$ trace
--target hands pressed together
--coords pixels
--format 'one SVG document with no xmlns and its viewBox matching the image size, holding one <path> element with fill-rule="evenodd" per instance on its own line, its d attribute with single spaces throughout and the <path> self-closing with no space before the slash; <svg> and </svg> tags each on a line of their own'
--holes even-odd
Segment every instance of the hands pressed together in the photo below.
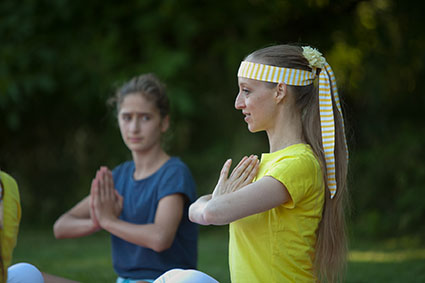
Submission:
<svg viewBox="0 0 425 283">
<path fill-rule="evenodd" d="M 116 220 L 119 216 L 122 210 L 123 204 L 123 198 L 115 189 L 113 180 L 112 173 L 107 167 L 102 167 L 96 172 L 96 177 L 92 180 L 90 198 L 90 217 L 93 223 L 93 228 L 97 230 L 105 227 L 108 221 L 112 221 Z"/>
<path fill-rule="evenodd" d="M 245 156 L 233 170 L 229 177 L 229 173 L 232 161 L 231 159 L 228 159 L 223 166 L 220 175 L 218 182 L 212 194 L 212 198 L 222 195 L 230 193 L 238 190 L 247 185 L 251 183 L 255 177 L 258 171 L 259 165 L 259 158 L 255 155 L 248 156 L 250 157 Z"/>
<path fill-rule="evenodd" d="M 123 197 L 119 194 L 115 188 L 112 173 L 107 167 L 101 167 L 97 172 L 95 177 L 92 181 L 89 201 L 90 211 L 90 217 L 92 221 L 94 230 L 104 229 L 111 222 L 117 220 L 122 211 L 123 203 Z M 257 156 L 253 155 L 247 157 L 246 155 L 233 170 L 229 177 L 230 168 L 232 163 L 231 159 L 227 160 L 224 164 L 217 184 L 211 196 L 205 196 L 206 200 L 234 192 L 248 185 L 254 180 L 259 168 L 259 161 Z"/>
</svg>

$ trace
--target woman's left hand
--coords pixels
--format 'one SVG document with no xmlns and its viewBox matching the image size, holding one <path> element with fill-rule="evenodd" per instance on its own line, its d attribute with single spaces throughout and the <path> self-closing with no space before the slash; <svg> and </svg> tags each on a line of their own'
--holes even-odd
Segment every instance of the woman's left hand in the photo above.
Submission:
<svg viewBox="0 0 425 283">
<path fill-rule="evenodd" d="M 258 171 L 259 165 L 259 161 L 257 156 L 251 154 L 250 158 L 245 156 L 233 170 L 231 174 L 229 175 L 230 168 L 232 161 L 231 159 L 227 160 L 224 165 L 220 173 L 220 177 L 212 195 L 213 198 L 221 195 L 233 192 L 251 183 L 255 177 Z"/>
<path fill-rule="evenodd" d="M 118 193 L 115 189 L 114 185 L 111 171 L 105 167 L 102 167 L 97 173 L 94 182 L 93 191 L 92 189 L 93 205 L 96 219 L 97 219 L 101 227 L 104 228 L 105 224 L 109 221 L 116 220 L 121 213 L 123 204 L 123 198 Z"/>
</svg>

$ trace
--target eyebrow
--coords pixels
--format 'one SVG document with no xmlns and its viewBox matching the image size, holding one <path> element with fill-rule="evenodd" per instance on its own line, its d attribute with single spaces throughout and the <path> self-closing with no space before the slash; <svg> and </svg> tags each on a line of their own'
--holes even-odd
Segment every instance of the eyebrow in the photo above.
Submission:
<svg viewBox="0 0 425 283">
<path fill-rule="evenodd" d="M 136 112 L 128 111 L 122 111 L 124 112 L 120 112 L 119 115 L 130 115 L 134 114 L 141 115 L 152 115 L 152 113 L 150 112 L 140 112 L 134 111 Z"/>
</svg>

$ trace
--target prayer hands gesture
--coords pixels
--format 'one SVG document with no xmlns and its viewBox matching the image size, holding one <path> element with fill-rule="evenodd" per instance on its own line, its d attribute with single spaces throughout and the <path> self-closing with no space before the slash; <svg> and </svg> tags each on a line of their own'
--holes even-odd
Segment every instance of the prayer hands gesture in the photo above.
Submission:
<svg viewBox="0 0 425 283">
<path fill-rule="evenodd" d="M 102 167 L 97 171 L 95 179 L 93 179 L 91 187 L 90 202 L 90 216 L 93 222 L 93 226 L 98 229 L 103 228 L 106 222 L 112 220 L 117 219 L 121 213 L 123 204 L 123 199 L 121 195 L 115 189 L 111 171 L 106 167 Z"/>
<path fill-rule="evenodd" d="M 245 156 L 233 170 L 229 176 L 230 167 L 233 160 L 228 159 L 223 166 L 220 175 L 218 182 L 212 194 L 212 198 L 238 190 L 247 185 L 250 184 L 255 177 L 258 171 L 259 165 L 259 161 L 257 156 L 253 155 L 247 157 Z"/>
</svg>

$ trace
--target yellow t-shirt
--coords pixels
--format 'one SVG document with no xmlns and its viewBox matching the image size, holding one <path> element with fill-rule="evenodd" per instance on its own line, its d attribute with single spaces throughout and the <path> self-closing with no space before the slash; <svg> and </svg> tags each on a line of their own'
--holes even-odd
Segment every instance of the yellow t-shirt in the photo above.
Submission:
<svg viewBox="0 0 425 283">
<path fill-rule="evenodd" d="M 238 220 L 230 224 L 229 253 L 229 261 L 232 283 L 259 282 L 317 282 L 313 269 L 313 265 L 315 253 L 316 233 L 321 220 L 324 201 L 324 182 L 320 165 L 310 146 L 306 144 L 295 144 L 279 151 L 262 155 L 257 180 L 265 176 L 270 176 L 281 182 L 287 189 L 292 199 L 286 203 L 267 211 L 249 216 Z"/>
<path fill-rule="evenodd" d="M 6 272 L 11 263 L 13 250 L 15 248 L 17 239 L 21 214 L 20 198 L 17 183 L 11 176 L 4 172 L 0 171 L 0 177 L 3 184 L 4 195 L 3 198 L 3 229 L 0 229 L 1 250 L 3 263 Z"/>
</svg>

